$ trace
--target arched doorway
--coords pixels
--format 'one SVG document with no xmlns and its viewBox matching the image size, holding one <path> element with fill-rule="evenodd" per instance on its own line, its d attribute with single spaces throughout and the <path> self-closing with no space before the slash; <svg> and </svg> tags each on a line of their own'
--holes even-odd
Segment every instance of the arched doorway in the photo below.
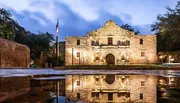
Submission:
<svg viewBox="0 0 180 103">
<path fill-rule="evenodd" d="M 106 57 L 106 61 L 108 65 L 114 65 L 115 63 L 115 58 L 113 54 L 107 54 Z"/>
</svg>

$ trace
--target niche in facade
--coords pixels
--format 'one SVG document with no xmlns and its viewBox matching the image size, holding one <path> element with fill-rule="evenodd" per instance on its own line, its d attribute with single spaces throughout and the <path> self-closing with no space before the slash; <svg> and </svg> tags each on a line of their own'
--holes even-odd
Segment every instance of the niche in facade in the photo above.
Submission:
<svg viewBox="0 0 180 103">
<path fill-rule="evenodd" d="M 100 77 L 98 76 L 94 76 L 94 84 L 97 86 L 101 85 L 100 84 Z"/>
</svg>

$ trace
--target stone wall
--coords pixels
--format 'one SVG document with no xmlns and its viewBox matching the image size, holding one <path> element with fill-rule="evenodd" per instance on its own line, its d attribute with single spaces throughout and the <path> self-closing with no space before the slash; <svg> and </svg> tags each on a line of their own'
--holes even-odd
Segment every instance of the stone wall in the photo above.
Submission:
<svg viewBox="0 0 180 103">
<path fill-rule="evenodd" d="M 24 67 L 29 67 L 30 59 L 30 51 L 28 47 L 24 45 L 8 40 L 1 38 L 0 39 L 0 68 L 10 68 L 19 67 L 17 68 Z M 30 82 L 28 77 L 9 77 L 1 78 L 0 76 L 0 102 L 1 102 L 9 98 L 12 98 L 23 94 L 28 92 L 30 88 Z"/>
<path fill-rule="evenodd" d="M 1 76 L 0 81 L 0 102 L 6 101 L 7 99 L 7 101 L 12 98 L 14 98 L 18 96 L 22 95 L 26 93 L 30 90 L 30 78 L 28 77 L 4 77 L 2 78 Z"/>
<path fill-rule="evenodd" d="M 132 45 L 130 46 L 132 46 L 130 58 L 131 63 L 139 63 L 137 62 L 145 64 L 158 63 L 157 58 L 157 51 L 156 47 L 157 49 L 156 42 L 156 35 L 135 35 L 132 41 Z M 141 38 L 142 40 L 143 38 L 143 43 L 141 46 L 139 43 Z M 141 52 L 144 52 L 145 54 L 145 56 L 143 57 L 141 57 Z"/>
<path fill-rule="evenodd" d="M 148 103 L 156 103 L 156 95 L 157 89 L 156 91 L 157 82 L 157 78 L 156 76 L 144 75 L 114 75 L 115 77 L 115 81 L 111 84 L 107 83 L 106 78 L 107 75 L 67 75 L 66 82 L 66 96 L 69 100 L 73 101 L 77 101 L 96 102 L 102 103 L 109 102 L 119 103 L 124 102 L 136 102 L 141 103 L 139 102 Z M 112 94 L 113 100 L 108 100 L 108 95 L 111 94 Z M 140 98 L 140 94 L 143 94 L 143 98 L 141 100 Z M 93 93 L 94 93 L 98 94 L 96 96 L 94 95 L 93 97 Z M 144 81 L 144 84 L 141 83 L 141 81 Z M 80 97 L 78 99 L 78 92 Z"/>
<path fill-rule="evenodd" d="M 0 39 L 0 66 L 1 68 L 12 67 L 29 67 L 30 59 L 30 51 L 28 47 L 24 45 L 8 40 L 1 38 Z"/>
<path fill-rule="evenodd" d="M 66 65 L 81 65 L 88 64 L 88 60 L 89 61 L 91 60 L 90 55 L 87 54 L 87 37 L 83 36 L 79 36 L 78 38 L 78 36 L 74 37 L 67 36 L 66 39 L 66 43 L 65 56 L 66 62 L 65 60 Z M 77 40 L 80 40 L 80 45 L 77 46 Z M 78 58 L 77 54 L 79 51 L 80 55 Z M 89 60 L 87 59 L 88 57 L 89 59 Z"/>
<path fill-rule="evenodd" d="M 121 28 L 114 22 L 112 20 L 108 21 L 103 26 L 103 27 L 97 30 L 93 30 L 92 32 L 87 33 L 87 36 L 67 36 L 66 39 L 66 65 L 104 65 L 108 64 L 107 59 L 107 55 L 111 53 L 114 57 L 113 63 L 114 65 L 135 64 L 146 64 L 157 63 L 156 39 L 156 35 L 135 35 L 135 33 Z M 112 38 L 112 44 L 108 44 L 108 38 Z M 80 45 L 76 45 L 78 40 L 80 40 Z M 139 44 L 141 39 L 143 40 L 143 44 Z M 80 56 L 77 56 L 78 51 L 80 54 Z M 144 56 L 140 56 L 142 55 L 142 52 Z"/>
</svg>

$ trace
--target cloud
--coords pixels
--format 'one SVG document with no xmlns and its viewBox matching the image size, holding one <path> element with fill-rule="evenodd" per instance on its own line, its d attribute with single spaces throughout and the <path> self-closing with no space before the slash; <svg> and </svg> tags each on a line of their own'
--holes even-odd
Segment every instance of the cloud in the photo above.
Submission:
<svg viewBox="0 0 180 103">
<path fill-rule="evenodd" d="M 45 18 L 50 21 L 54 23 L 56 22 L 58 17 L 60 17 L 60 13 L 62 17 L 64 15 L 63 10 L 62 10 L 57 6 L 55 4 L 54 0 L 37 0 L 39 1 L 35 0 L 0 0 L 0 6 L 2 7 L 11 9 L 15 11 L 19 14 L 24 15 L 24 12 L 28 12 L 31 13 L 31 17 L 39 21 L 43 25 L 46 23 L 43 23 L 42 18 L 38 17 L 35 15 L 34 14 L 38 13 L 42 15 L 44 15 Z"/>
<path fill-rule="evenodd" d="M 14 18 L 24 27 L 33 32 L 42 31 L 46 32 L 47 31 L 53 34 L 55 33 L 55 27 L 58 17 L 59 19 L 59 27 L 61 39 L 64 39 L 68 35 L 86 35 L 86 33 L 99 28 L 103 26 L 104 23 L 108 20 L 113 20 L 119 25 L 128 23 L 130 25 L 141 32 L 141 33 L 146 34 L 152 33 L 150 30 L 150 24 L 155 23 L 157 14 L 162 14 L 166 12 L 165 6 L 170 6 L 171 8 L 175 5 L 177 0 L 165 0 L 167 1 L 161 0 L 0 0 L 0 7 L 6 8 L 12 12 Z"/>
<path fill-rule="evenodd" d="M 34 19 L 41 24 L 41 25 L 46 26 L 47 24 L 43 19 L 38 16 L 34 15 L 30 15 L 30 18 Z"/>
<path fill-rule="evenodd" d="M 103 11 L 109 12 L 111 14 L 117 16 L 127 23 L 130 23 L 134 25 L 142 25 L 149 24 L 153 23 L 156 19 L 156 15 L 166 11 L 164 7 L 168 5 L 171 7 L 175 5 L 177 0 L 165 0 L 167 1 L 161 0 L 138 0 L 134 1 L 122 0 L 103 0 L 103 2 L 100 0 L 75 0 L 77 1 L 71 0 L 57 0 L 59 1 L 53 0 L 0 0 L 0 4 L 1 6 L 15 10 L 17 13 L 22 14 L 24 10 L 25 11 L 32 13 L 31 16 L 35 13 L 39 13 L 45 16 L 45 18 L 51 22 L 55 23 L 57 19 L 58 18 L 62 19 L 66 17 L 67 13 L 63 11 L 65 10 L 64 9 L 61 5 L 57 5 L 57 3 L 60 3 L 68 6 L 72 11 L 76 13 L 80 16 L 87 21 L 90 21 L 97 20 L 101 17 L 100 12 Z M 38 18 L 40 22 L 42 22 L 42 18 Z M 131 17 L 128 17 L 123 14 L 127 14 Z"/>
<path fill-rule="evenodd" d="M 133 1 L 126 0 L 122 0 L 120 1 L 114 1 L 113 3 L 109 3 L 112 1 L 106 2 L 106 4 L 104 4 L 109 6 L 108 12 L 119 17 L 123 17 L 123 13 L 130 15 L 133 18 L 130 20 L 127 18 L 124 19 L 124 21 L 132 24 L 133 25 L 142 25 L 151 24 L 156 20 L 156 16 L 159 14 L 163 13 L 167 10 L 164 7 L 168 5 L 172 7 L 173 6 L 176 4 L 176 0 L 172 1 L 173 0 L 165 0 L 167 1 L 161 0 L 131 0 Z"/>
<path fill-rule="evenodd" d="M 133 25 L 133 27 L 137 32 L 137 29 L 140 33 L 139 34 L 145 35 L 149 34 L 153 34 L 156 33 L 151 31 L 151 26 L 149 24 L 145 24 L 143 25 Z"/>
<path fill-rule="evenodd" d="M 140 25 L 153 24 L 156 19 L 156 17 L 158 14 L 165 13 L 166 9 L 165 8 L 167 5 L 171 7 L 173 7 L 176 3 L 179 0 L 165 0 L 167 1 L 161 0 L 134 0 L 131 1 L 127 0 L 102 0 L 104 1 L 98 0 L 89 0 L 91 1 L 83 0 L 76 0 L 76 2 L 73 1 L 75 0 L 58 0 L 63 3 L 64 3 L 69 6 L 70 9 L 74 12 L 78 14 L 83 18 L 88 21 L 97 20 L 99 19 L 101 15 L 100 15 L 103 10 L 103 12 L 105 11 L 120 18 L 127 23 L 129 23 L 133 25 Z M 126 16 L 129 15 L 129 17 Z M 126 14 L 128 15 L 123 15 Z"/>
<path fill-rule="evenodd" d="M 91 0 L 91 2 L 90 2 L 86 0 L 75 0 L 77 1 L 71 0 L 58 0 L 63 3 L 64 3 L 69 6 L 70 9 L 74 12 L 78 14 L 86 20 L 88 21 L 97 20 L 99 17 L 100 16 L 98 12 L 99 11 L 101 7 L 97 5 L 94 4 L 100 4 L 96 1 L 98 0 Z"/>
</svg>

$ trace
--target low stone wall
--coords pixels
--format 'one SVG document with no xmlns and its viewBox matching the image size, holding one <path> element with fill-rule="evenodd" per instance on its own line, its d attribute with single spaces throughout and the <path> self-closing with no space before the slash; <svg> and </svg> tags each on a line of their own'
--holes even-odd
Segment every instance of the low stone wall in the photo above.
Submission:
<svg viewBox="0 0 180 103">
<path fill-rule="evenodd" d="M 0 68 L 13 67 L 29 67 L 30 59 L 30 49 L 26 46 L 12 41 L 1 38 L 0 39 Z"/>
<path fill-rule="evenodd" d="M 3 101 L 6 103 L 10 103 L 7 101 L 12 98 L 15 98 L 26 93 L 30 90 L 30 78 L 28 77 L 7 77 L 9 78 L 3 77 L 5 78 L 0 78 L 0 102 L 4 102 Z M 6 101 L 8 102 L 5 102 Z"/>
</svg>

